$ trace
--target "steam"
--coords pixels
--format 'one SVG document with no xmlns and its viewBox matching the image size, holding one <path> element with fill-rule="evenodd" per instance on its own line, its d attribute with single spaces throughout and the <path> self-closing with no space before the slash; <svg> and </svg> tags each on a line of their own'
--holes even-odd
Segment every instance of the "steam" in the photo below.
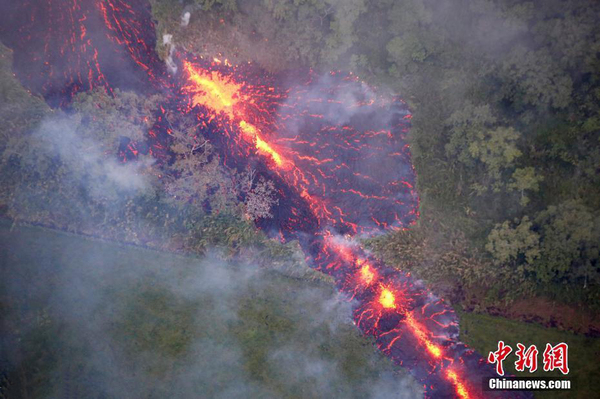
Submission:
<svg viewBox="0 0 600 399">
<path fill-rule="evenodd" d="M 316 114 L 321 114 L 329 124 L 341 126 L 350 123 L 352 118 L 357 117 L 362 117 L 373 110 L 368 107 L 363 107 L 360 105 L 375 101 L 377 97 L 375 92 L 364 82 L 349 87 L 345 86 L 342 90 L 336 88 L 340 83 L 341 80 L 329 75 L 321 75 L 312 82 L 307 92 L 305 86 L 296 87 L 289 95 L 289 106 L 295 105 L 294 103 L 300 99 L 300 105 L 308 110 L 309 113 Z M 379 117 L 385 121 L 389 119 L 389 112 L 380 112 Z M 282 113 L 285 116 L 285 107 Z M 297 126 L 294 130 L 298 130 Z"/>
<path fill-rule="evenodd" d="M 189 25 L 191 14 L 189 11 L 187 11 L 183 13 L 181 17 L 181 21 L 180 23 L 182 27 L 186 27 Z"/>
<path fill-rule="evenodd" d="M 198 396 L 220 398 L 273 397 L 325 397 L 398 398 L 422 396 L 421 389 L 412 378 L 387 371 L 380 375 L 361 375 L 356 378 L 344 371 L 348 359 L 323 356 L 320 348 L 335 344 L 341 333 L 355 337 L 350 346 L 359 345 L 359 333 L 350 322 L 351 305 L 331 287 L 300 284 L 294 285 L 286 278 L 245 260 L 225 260 L 215 251 L 201 259 L 184 257 L 99 243 L 78 245 L 51 237 L 52 247 L 46 245 L 47 237 L 43 235 L 32 245 L 42 252 L 45 261 L 35 265 L 28 259 L 26 276 L 49 282 L 44 288 L 53 322 L 60 326 L 59 344 L 73 349 L 58 354 L 47 397 L 63 397 L 73 391 L 84 397 L 93 393 L 113 397 L 129 397 L 127 393 L 134 393 L 134 397 L 166 397 L 193 398 Z M 248 306 L 259 306 L 257 310 L 290 306 L 294 319 L 305 313 L 302 334 L 276 328 L 277 319 L 252 319 L 262 323 L 275 323 L 271 336 L 255 337 L 247 330 L 235 332 L 242 325 L 252 329 L 252 324 L 238 324 L 248 318 Z M 161 306 L 173 306 L 172 310 L 192 309 L 184 333 L 190 336 L 176 357 L 164 352 L 163 347 L 139 346 L 139 342 L 170 342 L 154 338 L 163 336 L 165 328 L 177 339 L 178 335 L 168 326 L 181 323 L 184 316 L 161 321 L 170 310 L 160 313 Z M 265 381 L 253 371 L 245 338 L 267 343 L 263 366 L 273 377 Z M 31 283 L 26 278 L 7 278 L 8 293 L 26 301 L 27 291 L 23 286 Z M 76 261 L 64 261 L 61 268 L 49 270 L 46 263 L 54 257 Z M 280 285 L 284 287 L 275 296 L 283 302 L 268 304 L 274 298 L 262 292 L 277 292 Z M 159 309 L 158 319 L 146 318 L 149 305 L 151 314 Z M 324 321 L 331 323 L 329 333 L 321 334 Z M 167 298 L 166 304 L 154 308 L 157 298 Z M 364 365 L 377 361 L 374 348 L 372 358 L 364 359 Z M 5 270 L 6 276 L 21 275 L 13 270 Z M 277 311 L 278 317 L 289 317 L 286 311 Z M 134 322 L 141 311 L 144 322 Z M 140 328 L 151 335 L 140 334 Z"/>
<path fill-rule="evenodd" d="M 168 71 L 173 74 L 177 73 L 178 68 L 174 61 L 173 57 L 176 47 L 172 40 L 174 35 L 170 34 L 163 34 L 163 45 L 166 46 L 168 52 L 167 57 L 165 61 Z"/>
<path fill-rule="evenodd" d="M 150 187 L 149 181 L 142 171 L 153 163 L 152 158 L 142 158 L 139 162 L 123 163 L 118 162 L 115 157 L 103 153 L 103 144 L 90 137 L 83 136 L 77 128 L 81 121 L 75 116 L 60 114 L 43 120 L 39 128 L 33 133 L 32 140 L 38 145 L 34 146 L 50 158 L 57 157 L 68 166 L 69 171 L 81 185 L 85 187 L 89 194 L 96 198 L 106 197 L 115 191 L 133 194 L 141 193 Z M 123 136 L 127 136 L 127 132 L 122 132 Z M 39 157 L 32 160 L 39 161 Z"/>
<path fill-rule="evenodd" d="M 286 102 L 278 111 L 278 125 L 283 127 L 278 131 L 278 144 L 288 149 L 290 154 L 309 154 L 319 160 L 311 163 L 295 157 L 296 165 L 308 173 L 319 177 L 320 182 L 309 187 L 310 194 L 334 202 L 343 215 L 338 219 L 358 224 L 359 231 L 371 234 L 376 231 L 382 231 L 381 226 L 406 226 L 415 217 L 409 211 L 416 206 L 416 195 L 411 188 L 415 178 L 404 136 L 408 129 L 407 117 L 410 113 L 405 105 L 385 92 L 376 91 L 368 85 L 351 75 L 332 73 L 312 77 L 308 84 L 293 86 L 288 95 Z M 345 235 L 350 230 L 346 224 L 337 231 Z M 328 187 L 324 191 L 319 185 Z"/>
</svg>

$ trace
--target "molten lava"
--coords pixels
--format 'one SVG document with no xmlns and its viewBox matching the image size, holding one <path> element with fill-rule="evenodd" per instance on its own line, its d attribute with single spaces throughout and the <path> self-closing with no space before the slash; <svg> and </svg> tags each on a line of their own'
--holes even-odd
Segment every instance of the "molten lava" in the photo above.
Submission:
<svg viewBox="0 0 600 399">
<path fill-rule="evenodd" d="M 359 274 L 360 272 L 360 278 L 362 282 L 363 283 L 368 286 L 372 284 L 375 279 L 375 274 L 371 267 L 368 263 L 364 263 L 360 269 Z"/>
<path fill-rule="evenodd" d="M 352 76 L 333 74 L 325 88 L 313 77 L 298 88 L 283 91 L 267 78 L 265 82 L 244 80 L 244 75 L 233 66 L 197 59 L 187 59 L 182 55 L 185 74 L 181 92 L 190 98 L 186 110 L 209 127 L 202 132 L 220 148 L 225 162 L 239 168 L 250 163 L 253 156 L 258 156 L 264 168 L 262 172 L 275 181 L 281 191 L 279 213 L 272 224 L 262 221 L 267 231 L 275 227 L 284 239 L 298 239 L 314 267 L 334 277 L 338 288 L 360 302 L 355 311 L 355 322 L 362 331 L 375 337 L 378 347 L 396 362 L 409 368 L 424 385 L 427 395 L 451 394 L 463 398 L 474 398 L 479 382 L 467 381 L 461 375 L 467 375 L 466 363 L 481 370 L 478 356 L 458 342 L 458 328 L 454 312 L 409 275 L 389 268 L 366 254 L 360 247 L 339 237 L 408 226 L 417 218 L 418 199 L 413 188 L 414 174 L 404 136 L 411 117 L 403 103 L 384 100 L 362 90 L 362 83 Z M 361 88 L 351 101 L 336 98 L 341 93 L 355 91 Z M 348 112 L 353 109 L 349 118 L 336 117 Z"/>
<path fill-rule="evenodd" d="M 194 68 L 190 62 L 184 61 L 184 68 L 189 77 L 190 85 L 186 86 L 186 90 L 191 93 L 192 101 L 192 106 L 201 106 L 212 112 L 225 115 L 231 124 L 237 122 L 239 128 L 247 142 L 252 144 L 257 152 L 265 156 L 273 161 L 277 167 L 284 167 L 284 161 L 281 155 L 261 137 L 257 128 L 253 125 L 244 119 L 242 104 L 249 99 L 243 94 L 241 85 L 215 71 L 208 72 Z"/>
<path fill-rule="evenodd" d="M 184 61 L 184 68 L 189 77 L 190 83 L 189 90 L 193 93 L 192 97 L 193 105 L 202 105 L 217 113 L 223 113 L 232 119 L 236 116 L 234 109 L 238 102 L 243 100 L 241 92 L 241 85 L 231 81 L 215 71 L 208 72 L 195 69 L 190 62 Z"/>
<path fill-rule="evenodd" d="M 354 300 L 353 320 L 361 331 L 373 337 L 378 347 L 397 364 L 407 367 L 424 388 L 427 397 L 481 397 L 481 379 L 495 374 L 481 358 L 459 341 L 457 319 L 452 309 L 409 274 L 389 267 L 367 253 L 351 239 L 358 236 L 407 227 L 418 219 L 418 197 L 414 189 L 415 176 L 405 138 L 410 125 L 411 115 L 404 101 L 379 95 L 353 75 L 333 72 L 323 77 L 310 72 L 275 78 L 249 64 L 237 67 L 217 59 L 211 61 L 184 54 L 177 55 L 183 74 L 169 78 L 154 52 L 156 37 L 147 0 L 30 0 L 2 6 L 2 40 L 14 50 L 14 68 L 21 81 L 34 92 L 42 94 L 51 105 L 67 107 L 73 96 L 81 91 L 102 87 L 110 93 L 114 88 L 132 89 L 144 94 L 149 90 L 170 92 L 147 139 L 155 154 L 168 148 L 159 138 L 169 137 L 170 129 L 164 122 L 166 112 L 184 112 L 196 118 L 198 131 L 214 144 L 225 164 L 240 169 L 250 166 L 275 183 L 280 199 L 272 220 L 258 220 L 259 226 L 287 240 L 298 240 L 311 266 L 333 277 L 337 288 Z M 136 143 L 127 143 L 133 158 L 137 155 Z M 281 83 L 291 80 L 299 83 L 291 86 Z M 520 392 L 512 397 L 530 397 Z"/>
<path fill-rule="evenodd" d="M 379 302 L 384 309 L 396 309 L 397 305 L 396 304 L 395 294 L 388 288 L 382 286 L 381 291 L 379 297 Z"/>
<path fill-rule="evenodd" d="M 423 344 L 429 353 L 435 358 L 439 359 L 442 355 L 442 351 L 440 347 L 432 342 L 428 337 L 430 333 L 415 319 L 413 313 L 406 313 L 406 322 L 409 327 L 415 336 L 417 337 L 421 344 Z"/>
<path fill-rule="evenodd" d="M 456 392 L 458 397 L 462 399 L 467 399 L 472 396 L 470 396 L 468 391 L 465 386 L 461 381 L 461 380 L 455 372 L 451 370 L 447 370 L 446 374 L 448 378 L 456 387 Z"/>
<path fill-rule="evenodd" d="M 284 161 L 282 157 L 266 142 L 260 137 L 255 127 L 243 120 L 239 122 L 239 126 L 242 132 L 254 143 L 256 148 L 258 152 L 264 155 L 273 160 L 278 167 L 284 167 Z"/>
</svg>

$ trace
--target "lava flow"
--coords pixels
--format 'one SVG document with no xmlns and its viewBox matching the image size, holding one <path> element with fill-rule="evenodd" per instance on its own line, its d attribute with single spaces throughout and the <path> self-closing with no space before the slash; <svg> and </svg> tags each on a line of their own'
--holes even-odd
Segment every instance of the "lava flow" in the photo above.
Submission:
<svg viewBox="0 0 600 399">
<path fill-rule="evenodd" d="M 287 240 L 298 239 L 310 265 L 334 278 L 338 289 L 354 303 L 353 320 L 362 332 L 373 337 L 379 349 L 396 363 L 406 368 L 422 383 L 427 397 L 483 397 L 482 379 L 495 371 L 477 354 L 459 341 L 457 319 L 452 308 L 428 291 L 422 282 L 403 272 L 385 265 L 365 252 L 353 238 L 386 230 L 406 228 L 418 219 L 418 197 L 414 189 L 415 176 L 405 138 L 410 126 L 411 113 L 401 100 L 378 94 L 353 75 L 333 72 L 322 77 L 312 72 L 273 77 L 250 65 L 235 67 L 218 60 L 207 60 L 180 53 L 177 58 L 180 74 L 168 79 L 154 52 L 156 38 L 147 3 L 143 0 L 55 0 L 31 1 L 9 6 L 3 4 L 0 10 L 10 17 L 0 32 L 4 42 L 14 50 L 14 68 L 23 84 L 55 106 L 66 106 L 77 92 L 103 86 L 108 92 L 116 88 L 146 92 L 148 88 L 174 92 L 163 106 L 171 111 L 189 114 L 196 118 L 198 131 L 215 145 L 225 165 L 240 169 L 250 166 L 275 183 L 280 200 L 273 219 L 259 220 L 258 225 L 267 232 Z M 148 133 L 150 141 L 160 135 L 161 123 Z M 487 393 L 487 397 L 508 397 L 501 393 Z M 531 397 L 520 392 L 509 397 Z"/>
<path fill-rule="evenodd" d="M 42 95 L 51 106 L 66 106 L 77 92 L 100 87 L 110 91 L 116 87 L 144 92 L 158 83 L 164 69 L 154 50 L 156 40 L 149 5 L 146 0 L 105 0 L 101 1 L 75 0 L 18 1 L 2 0 L 0 4 L 0 34 L 5 45 L 18 51 L 14 51 L 14 71 L 25 86 L 34 92 Z"/>
<path fill-rule="evenodd" d="M 261 226 L 268 231 L 274 228 L 284 240 L 298 239 L 313 267 L 334 277 L 338 288 L 355 302 L 354 321 L 363 332 L 374 337 L 378 347 L 398 364 L 407 368 L 422 383 L 427 397 L 449 397 L 470 398 L 483 397 L 482 378 L 495 375 L 482 358 L 459 341 L 457 319 L 453 310 L 409 274 L 390 268 L 368 255 L 352 238 L 382 230 L 404 228 L 417 220 L 418 198 L 413 188 L 414 172 L 410 164 L 410 155 L 404 138 L 409 126 L 410 114 L 402 101 L 381 98 L 352 75 L 335 73 L 321 78 L 308 74 L 303 83 L 285 90 L 278 86 L 275 80 L 265 75 L 257 77 L 244 67 L 237 68 L 226 64 L 181 55 L 184 72 L 182 90 L 184 104 L 181 111 L 195 114 L 201 132 L 218 146 L 226 165 L 239 168 L 252 164 L 277 183 L 280 195 L 279 209 L 273 222 L 262 221 Z M 506 395 L 489 393 L 487 397 L 501 397 Z M 511 397 L 529 397 L 519 392 Z"/>
</svg>

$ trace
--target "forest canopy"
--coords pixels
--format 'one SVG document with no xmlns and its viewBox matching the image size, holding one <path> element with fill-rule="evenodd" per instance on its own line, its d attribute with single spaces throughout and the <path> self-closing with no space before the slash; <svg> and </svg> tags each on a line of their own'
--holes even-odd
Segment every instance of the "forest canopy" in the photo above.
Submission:
<svg viewBox="0 0 600 399">
<path fill-rule="evenodd" d="M 348 70 L 378 89 L 402 97 L 411 106 L 412 122 L 409 139 L 420 198 L 420 222 L 410 229 L 368 240 L 369 246 L 388 261 L 429 281 L 444 296 L 485 309 L 488 303 L 540 295 L 565 303 L 600 307 L 600 56 L 600 5 L 593 1 L 385 0 L 249 0 L 151 0 L 161 57 L 167 57 L 172 46 L 200 55 L 226 57 L 231 63 L 251 62 L 272 73 L 308 67 L 316 71 Z M 79 94 L 68 111 L 54 111 L 24 89 L 11 73 L 11 52 L 3 46 L 0 55 L 1 91 L 3 127 L 0 160 L 2 183 L 0 210 L 10 218 L 90 234 L 104 228 L 104 236 L 150 246 L 201 250 L 216 243 L 241 249 L 246 242 L 273 250 L 273 243 L 255 231 L 251 221 L 270 217 L 277 202 L 270 182 L 256 176 L 253 170 L 233 171 L 224 167 L 209 142 L 193 134 L 193 124 L 174 115 L 165 116 L 178 126 L 168 147 L 173 157 L 167 168 L 160 167 L 142 150 L 134 171 L 114 161 L 99 171 L 97 159 L 119 158 L 119 148 L 147 133 L 147 117 L 156 112 L 157 98 L 116 91 L 113 97 L 99 91 Z M 57 134 L 69 142 L 69 135 L 80 138 L 63 147 L 51 144 Z M 90 146 L 96 150 L 81 157 Z"/>
<path fill-rule="evenodd" d="M 113 354 L 140 368 L 136 384 L 147 396 L 167 397 L 182 386 L 187 396 L 194 396 L 201 386 L 235 381 L 236 373 L 265 384 L 253 392 L 291 396 L 308 387 L 307 396 L 368 396 L 371 390 L 357 389 L 358 383 L 386 390 L 390 362 L 375 357 L 349 318 L 332 334 L 331 321 L 337 309 L 329 308 L 322 317 L 313 313 L 319 303 L 331 304 L 334 282 L 342 273 L 328 262 L 331 276 L 309 267 L 311 257 L 301 228 L 286 242 L 269 238 L 285 230 L 271 227 L 266 219 L 284 220 L 288 197 L 276 175 L 265 171 L 265 155 L 251 150 L 248 163 L 233 163 L 202 117 L 172 106 L 179 76 L 176 50 L 214 68 L 242 66 L 273 82 L 289 83 L 298 76 L 356 76 L 360 86 L 402 105 L 402 167 L 417 174 L 416 189 L 403 179 L 419 209 L 409 210 L 417 221 L 405 228 L 360 239 L 370 260 L 377 259 L 378 283 L 366 283 L 374 296 L 356 295 L 351 298 L 387 309 L 384 292 L 391 292 L 394 317 L 377 319 L 377 327 L 392 344 L 397 340 L 379 328 L 379 320 L 398 324 L 407 314 L 426 314 L 438 305 L 455 309 L 460 321 L 460 337 L 455 337 L 456 323 L 438 323 L 435 316 L 454 317 L 454 312 L 436 311 L 430 319 L 452 334 L 433 334 L 434 339 L 449 336 L 445 349 L 461 340 L 482 354 L 495 349 L 497 335 L 509 336 L 511 340 L 550 338 L 569 343 L 574 355 L 572 384 L 595 390 L 596 372 L 589 338 L 600 331 L 600 3 L 571 0 L 142 0 L 144 14 L 151 8 L 156 35 L 148 18 L 148 39 L 139 40 L 152 68 L 136 59 L 129 41 L 101 34 L 121 45 L 137 66 L 156 72 L 163 86 L 130 91 L 134 86 L 94 86 L 92 70 L 85 89 L 75 88 L 53 109 L 47 93 L 27 83 L 13 61 L 14 42 L 0 43 L 0 235 L 4 236 L 0 325 L 7 331 L 1 350 L 9 349 L 9 375 L 0 370 L 0 398 L 8 388 L 36 394 L 57 391 L 54 369 L 67 381 L 64 396 L 81 394 L 95 385 L 69 381 L 75 367 L 84 381 L 115 381 L 110 363 L 89 354 L 113 348 Z M 339 375 L 320 373 L 337 384 L 314 383 L 311 366 L 306 378 L 290 381 L 281 371 L 302 369 L 302 362 L 286 362 L 289 357 L 328 358 L 345 370 Z M 412 288 L 432 301 L 408 311 L 412 297 L 397 308 L 392 291 L 383 284 L 394 273 L 387 265 L 406 272 Z M 214 364 L 213 339 L 240 351 L 229 362 Z M 267 356 L 275 342 L 291 342 L 294 350 L 280 358 Z M 185 374 L 190 364 L 213 373 L 192 382 Z M 60 301 L 50 301 L 56 291 L 70 296 L 68 315 L 62 313 Z M 206 290 L 197 298 L 185 292 L 185 283 L 200 283 Z M 213 304 L 234 301 L 235 318 Z M 546 326 L 585 334 L 578 337 L 555 331 L 545 336 Z M 379 169 L 388 172 L 380 153 L 372 154 Z M 307 207 L 314 205 L 299 190 L 292 192 Z M 337 120 L 344 141 L 348 136 L 343 116 Z M 323 233 L 320 218 L 306 230 Z M 96 325 L 106 334 L 98 351 Z M 83 299 L 102 301 L 102 313 Z M 115 271 L 115 278 L 98 283 L 106 272 Z M 73 314 L 83 330 L 69 328 Z M 429 350 L 418 327 L 412 333 Z M 313 339 L 325 335 L 339 347 Z M 81 339 L 83 346 L 72 348 L 69 338 Z M 248 136 L 258 151 L 261 136 Z M 532 325 L 502 318 L 519 319 L 544 325 Z M 397 130 L 385 128 L 391 142 Z M 171 252 L 205 258 L 181 258 Z M 405 394 L 415 396 L 410 381 Z M 59 363 L 62 352 L 70 362 Z M 342 163 L 354 175 L 362 174 Z M 394 384 L 389 393 L 401 393 Z"/>
<path fill-rule="evenodd" d="M 509 299 L 524 295 L 547 295 L 558 300 L 600 305 L 600 266 L 598 259 L 600 236 L 600 28 L 600 4 L 591 1 L 387 0 L 313 0 L 297 1 L 275 0 L 202 0 L 188 1 L 152 0 L 158 34 L 173 34 L 173 44 L 200 54 L 225 56 L 234 62 L 249 60 L 273 72 L 305 66 L 324 71 L 332 69 L 351 70 L 373 85 L 399 95 L 411 105 L 413 114 L 410 142 L 421 201 L 421 223 L 412 230 L 374 239 L 371 245 L 399 263 L 398 251 L 411 234 L 423 246 L 412 246 L 411 251 L 426 251 L 420 262 L 401 262 L 400 266 L 416 269 L 425 279 L 458 282 L 466 292 L 473 286 L 503 286 L 495 295 Z M 448 253 L 456 253 L 457 262 L 439 261 Z M 187 11 L 191 14 L 186 24 L 180 19 Z"/>
</svg>

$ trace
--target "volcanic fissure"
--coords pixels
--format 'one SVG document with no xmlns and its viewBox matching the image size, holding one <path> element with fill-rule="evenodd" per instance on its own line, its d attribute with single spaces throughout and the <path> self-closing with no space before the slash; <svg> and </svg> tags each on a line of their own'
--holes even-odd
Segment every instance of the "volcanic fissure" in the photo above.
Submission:
<svg viewBox="0 0 600 399">
<path fill-rule="evenodd" d="M 493 375 L 493 369 L 477 354 L 459 341 L 457 318 L 452 308 L 427 290 L 423 283 L 407 273 L 391 268 L 369 255 L 354 238 L 371 235 L 385 230 L 405 228 L 418 220 L 418 197 L 414 189 L 415 176 L 406 139 L 412 115 L 403 100 L 380 95 L 352 74 L 336 72 L 321 76 L 309 71 L 284 77 L 268 75 L 251 64 L 234 66 L 223 60 L 197 58 L 185 52 L 174 53 L 178 73 L 169 74 L 155 52 L 156 37 L 149 6 L 145 0 L 53 0 L 41 1 L 29 0 L 3 11 L 7 22 L 2 32 L 3 41 L 14 50 L 14 70 L 23 84 L 33 92 L 41 94 L 51 106 L 65 108 L 77 92 L 103 87 L 109 93 L 116 88 L 164 94 L 165 99 L 146 143 L 129 143 L 121 150 L 126 161 L 133 159 L 142 145 L 158 159 L 167 156 L 164 144 L 170 133 L 164 110 L 194 115 L 197 131 L 215 146 L 227 166 L 239 169 L 249 165 L 275 183 L 279 201 L 273 219 L 260 219 L 257 223 L 265 232 L 284 241 L 298 240 L 310 266 L 333 277 L 337 288 L 354 302 L 353 320 L 362 332 L 373 337 L 379 349 L 397 364 L 406 368 L 423 384 L 427 397 L 451 397 L 470 398 L 483 396 L 481 384 L 483 377 Z"/>
</svg>

